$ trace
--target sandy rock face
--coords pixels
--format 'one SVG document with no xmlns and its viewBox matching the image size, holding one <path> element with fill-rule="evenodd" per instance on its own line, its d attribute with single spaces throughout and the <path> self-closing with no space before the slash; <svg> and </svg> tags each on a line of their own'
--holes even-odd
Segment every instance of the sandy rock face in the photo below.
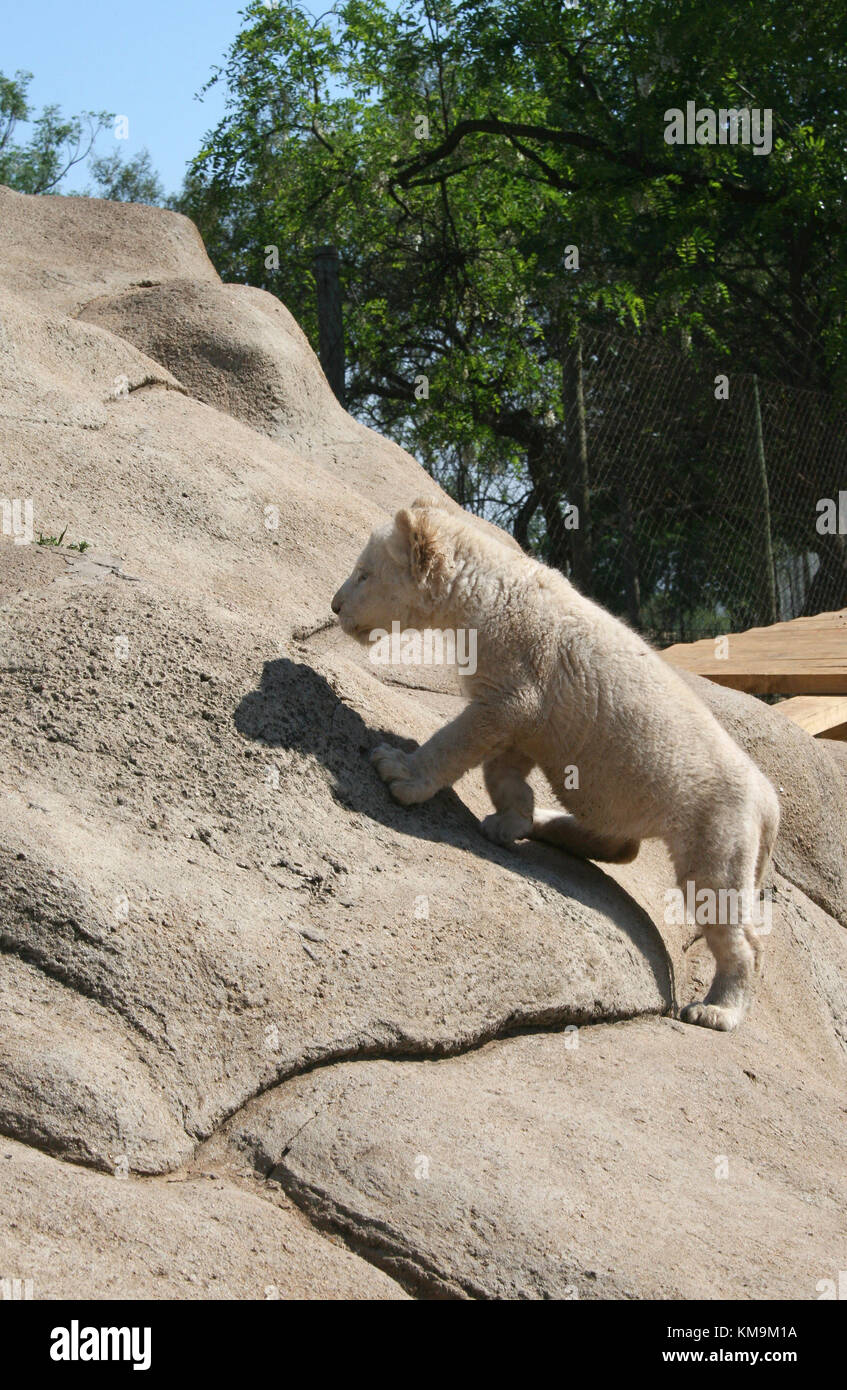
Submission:
<svg viewBox="0 0 847 1390">
<path fill-rule="evenodd" d="M 402 1300 L 408 1297 L 395 1281 L 331 1239 L 322 1238 L 277 1187 L 258 1182 L 253 1174 L 197 1169 L 143 1182 L 119 1168 L 117 1178 L 76 1168 L 10 1140 L 0 1141 L 3 1204 L 0 1213 L 0 1242 L 6 1271 L 26 1270 L 6 1276 L 31 1281 L 29 1296 L 41 1299 L 231 1299 L 296 1300 L 309 1299 Z"/>
<path fill-rule="evenodd" d="M 349 419 L 331 393 L 327 393 L 325 379 L 302 331 L 279 300 L 267 293 L 244 286 L 215 284 L 192 279 L 165 281 L 98 298 L 87 304 L 78 317 L 111 331 L 163 364 L 170 362 L 182 373 L 181 382 L 193 396 L 290 445 L 309 437 L 320 438 L 329 423 L 342 438 L 367 434 Z"/>
<path fill-rule="evenodd" d="M 435 485 L 404 451 L 351 420 L 333 398 L 302 332 L 274 297 L 219 281 L 190 222 L 174 214 L 83 199 L 27 198 L 0 188 L 0 497 L 32 501 L 33 541 L 0 535 L 0 1134 L 0 1212 L 0 1274 L 39 1280 L 41 1296 L 57 1296 L 110 1226 L 114 1251 L 92 1263 L 90 1296 L 257 1296 L 255 1280 L 307 1297 L 497 1297 L 812 1296 L 845 1230 L 837 1205 L 840 1171 L 824 1142 L 803 1145 L 803 1133 L 837 1134 L 845 1041 L 845 794 L 839 771 L 824 749 L 750 698 L 702 690 L 722 721 L 781 787 L 785 823 L 778 848 L 776 924 L 754 1018 L 731 1039 L 684 1028 L 669 1017 L 709 965 L 661 919 L 665 866 L 651 847 L 613 875 L 535 844 L 501 852 L 481 837 L 477 819 L 487 809 L 479 775 L 411 811 L 392 804 L 366 757 L 381 738 L 426 738 L 457 706 L 440 673 L 378 669 L 334 627 L 328 601 L 375 523 Z M 717 1276 L 661 1251 L 659 1213 L 685 1201 L 692 1240 L 708 1229 L 715 1252 L 740 1223 L 755 1257 L 726 1259 Z M 168 1222 L 225 1222 L 184 1280 L 170 1277 Z M 74 1217 L 50 1279 L 45 1251 L 59 1236 L 27 1211 L 23 1194 L 50 1185 Z M 265 1262 L 259 1275 L 239 1245 L 238 1217 L 247 1211 Z M 225 1292 L 211 1278 L 220 1241 L 236 1250 Z M 772 1255 L 766 1208 L 779 1211 L 781 1253 Z M 729 1179 L 714 1178 L 713 1152 L 732 1154 Z"/>
<path fill-rule="evenodd" d="M 93 298 L 131 286 L 180 276 L 203 282 L 220 283 L 195 226 L 186 218 L 141 204 L 111 203 L 96 199 L 72 197 L 28 197 L 0 185 L 0 258 L 3 268 L 3 285 L 21 295 L 39 308 L 74 315 Z"/>
</svg>

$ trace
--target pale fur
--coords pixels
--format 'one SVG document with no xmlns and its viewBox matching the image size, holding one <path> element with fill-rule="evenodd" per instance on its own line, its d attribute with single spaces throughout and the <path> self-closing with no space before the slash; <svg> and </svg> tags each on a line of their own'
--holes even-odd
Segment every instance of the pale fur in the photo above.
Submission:
<svg viewBox="0 0 847 1390">
<path fill-rule="evenodd" d="M 331 602 L 344 630 L 364 643 L 375 629 L 428 628 L 477 630 L 477 670 L 461 679 L 469 702 L 460 715 L 411 754 L 383 743 L 371 757 L 395 798 L 406 804 L 425 801 L 480 763 L 495 809 L 481 827 L 489 838 L 506 846 L 525 836 L 547 841 L 590 859 L 625 862 L 635 857 L 642 839 L 656 837 L 667 843 L 681 888 L 737 891 L 749 905 L 761 886 L 778 828 L 779 808 L 774 788 L 689 688 L 635 632 L 580 593 L 560 574 L 494 538 L 467 518 L 419 501 L 372 535 L 355 568 Z M 759 962 L 760 942 L 747 914 L 739 925 L 717 922 L 703 930 L 718 967 L 708 997 L 682 1011 L 686 1021 L 724 1030 L 736 1027 L 748 1008 L 752 976 Z M 526 775 L 537 765 L 568 813 L 536 810 Z M 565 789 L 567 767 L 578 768 L 579 789 Z"/>
</svg>

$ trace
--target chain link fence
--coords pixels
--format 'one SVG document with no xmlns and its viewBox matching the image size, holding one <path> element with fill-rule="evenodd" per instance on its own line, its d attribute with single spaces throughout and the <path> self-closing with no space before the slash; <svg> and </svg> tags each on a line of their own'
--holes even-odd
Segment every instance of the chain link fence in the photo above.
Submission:
<svg viewBox="0 0 847 1390">
<path fill-rule="evenodd" d="M 585 329 L 562 361 L 568 457 L 548 459 L 533 480 L 542 498 L 526 537 L 532 550 L 567 571 L 584 590 L 662 646 L 847 606 L 847 535 L 819 530 L 822 499 L 830 499 L 838 513 L 839 490 L 847 489 L 847 413 L 825 395 L 766 382 L 723 365 L 699 366 L 661 340 L 632 339 Z M 545 484 L 553 501 L 543 505 Z"/>
</svg>

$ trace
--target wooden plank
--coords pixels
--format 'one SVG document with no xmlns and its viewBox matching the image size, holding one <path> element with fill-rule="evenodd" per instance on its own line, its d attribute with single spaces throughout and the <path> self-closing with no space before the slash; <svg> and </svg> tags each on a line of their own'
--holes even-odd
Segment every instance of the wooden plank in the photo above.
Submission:
<svg viewBox="0 0 847 1390">
<path fill-rule="evenodd" d="M 751 693 L 779 693 L 793 695 L 847 695 L 847 608 L 836 612 L 801 618 L 716 639 L 712 638 L 688 644 L 675 644 L 661 653 L 673 666 L 700 674 L 720 684 Z"/>
<path fill-rule="evenodd" d="M 838 734 L 838 729 L 847 724 L 847 696 L 796 696 L 781 702 L 773 708 L 812 735 Z"/>
</svg>

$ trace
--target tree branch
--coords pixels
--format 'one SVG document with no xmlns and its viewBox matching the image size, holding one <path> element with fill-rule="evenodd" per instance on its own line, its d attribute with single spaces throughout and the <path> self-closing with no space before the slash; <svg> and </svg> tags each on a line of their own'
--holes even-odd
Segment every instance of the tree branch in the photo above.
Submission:
<svg viewBox="0 0 847 1390">
<path fill-rule="evenodd" d="M 597 155 L 614 166 L 632 170 L 647 178 L 663 178 L 674 174 L 684 185 L 694 188 L 705 188 L 717 183 L 728 196 L 738 203 L 761 205 L 772 203 L 777 196 L 745 184 L 715 178 L 713 173 L 704 173 L 651 160 L 631 150 L 616 150 L 598 138 L 581 131 L 559 129 L 489 117 L 461 120 L 439 145 L 399 168 L 393 179 L 403 187 L 412 186 L 416 175 L 422 173 L 449 156 L 467 136 L 480 133 L 534 141 L 563 149 L 570 148 Z"/>
</svg>

